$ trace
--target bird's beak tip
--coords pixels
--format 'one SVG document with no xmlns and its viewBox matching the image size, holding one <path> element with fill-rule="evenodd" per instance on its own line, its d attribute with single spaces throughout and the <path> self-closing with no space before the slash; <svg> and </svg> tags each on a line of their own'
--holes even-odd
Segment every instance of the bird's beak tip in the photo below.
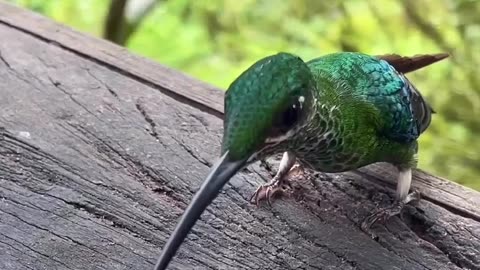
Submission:
<svg viewBox="0 0 480 270">
<path fill-rule="evenodd" d="M 212 168 L 209 174 L 187 208 L 163 249 L 162 253 L 154 269 L 157 270 L 162 270 L 166 268 L 171 260 L 191 229 L 205 209 L 218 194 L 223 186 L 246 164 L 246 160 L 231 160 L 227 150 Z"/>
</svg>

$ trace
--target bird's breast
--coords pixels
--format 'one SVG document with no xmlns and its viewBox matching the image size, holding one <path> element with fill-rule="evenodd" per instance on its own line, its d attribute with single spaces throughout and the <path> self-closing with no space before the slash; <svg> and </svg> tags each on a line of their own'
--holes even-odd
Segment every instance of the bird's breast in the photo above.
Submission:
<svg viewBox="0 0 480 270">
<path fill-rule="evenodd" d="M 299 163 L 308 168 L 318 171 L 333 173 L 342 172 L 352 170 L 361 167 L 362 161 L 362 156 L 356 153 L 329 153 L 320 155 L 313 153 L 308 153 L 298 155 L 298 159 Z"/>
<path fill-rule="evenodd" d="M 329 172 L 341 172 L 355 169 L 364 165 L 366 160 L 366 151 L 362 147 L 358 147 L 357 144 L 351 143 L 355 140 L 355 136 L 346 136 L 340 132 L 330 129 L 320 135 L 307 137 L 307 139 L 300 143 L 296 144 L 294 148 L 298 161 L 304 166 L 318 171 Z"/>
</svg>

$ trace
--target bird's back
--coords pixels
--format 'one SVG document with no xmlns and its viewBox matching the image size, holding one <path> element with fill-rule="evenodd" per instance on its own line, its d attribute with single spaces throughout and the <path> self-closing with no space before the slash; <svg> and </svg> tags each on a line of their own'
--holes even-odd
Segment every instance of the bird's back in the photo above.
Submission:
<svg viewBox="0 0 480 270">
<path fill-rule="evenodd" d="M 334 85 L 333 89 L 318 89 L 318 91 L 334 91 L 341 97 L 345 97 L 356 100 L 358 104 L 362 104 L 372 109 L 377 115 L 377 131 L 379 135 L 401 143 L 410 143 L 416 140 L 423 131 L 429 126 L 433 110 L 414 86 L 410 83 L 406 77 L 386 61 L 380 58 L 359 53 L 343 52 L 323 56 L 307 62 L 317 81 L 329 81 Z M 340 98 L 338 102 L 343 102 Z"/>
</svg>

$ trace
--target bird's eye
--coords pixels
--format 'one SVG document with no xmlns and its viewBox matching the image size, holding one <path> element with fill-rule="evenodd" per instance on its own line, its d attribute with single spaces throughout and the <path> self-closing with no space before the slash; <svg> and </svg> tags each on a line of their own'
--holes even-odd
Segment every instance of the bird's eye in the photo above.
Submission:
<svg viewBox="0 0 480 270">
<path fill-rule="evenodd" d="M 281 112 L 277 114 L 272 126 L 268 133 L 266 142 L 276 142 L 285 139 L 281 136 L 285 135 L 294 128 L 295 125 L 304 117 L 305 101 L 304 96 L 299 96 L 292 100 L 289 106 L 285 107 Z"/>
<path fill-rule="evenodd" d="M 284 110 L 276 119 L 273 126 L 276 131 L 277 132 L 281 134 L 288 132 L 295 124 L 299 120 L 302 109 L 301 104 L 297 101 L 296 101 Z"/>
<path fill-rule="evenodd" d="M 287 129 L 291 127 L 295 124 L 298 119 L 298 113 L 300 109 L 295 105 L 293 105 L 283 112 L 283 113 L 280 120 L 281 120 L 281 125 L 282 127 Z"/>
</svg>

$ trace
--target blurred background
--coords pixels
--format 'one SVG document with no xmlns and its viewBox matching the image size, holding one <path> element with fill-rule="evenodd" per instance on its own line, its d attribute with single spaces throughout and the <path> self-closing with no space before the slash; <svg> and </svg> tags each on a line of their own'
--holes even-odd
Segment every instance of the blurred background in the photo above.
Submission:
<svg viewBox="0 0 480 270">
<path fill-rule="evenodd" d="M 480 78 L 478 70 L 480 63 L 480 0 L 369 0 L 332 0 L 328 1 L 308 0 L 212 0 L 206 1 L 176 0 L 10 0 L 8 1 L 37 12 L 80 31 L 109 40 L 127 48 L 132 52 L 147 57 L 223 89 L 245 69 L 258 59 L 280 51 L 295 53 L 306 60 L 328 53 L 340 51 L 357 51 L 372 54 L 395 53 L 405 55 L 428 53 L 447 52 L 451 54 L 450 58 L 408 76 L 420 90 L 436 111 L 431 126 L 420 140 L 420 168 L 480 191 L 480 141 L 477 137 L 480 133 Z"/>
</svg>

